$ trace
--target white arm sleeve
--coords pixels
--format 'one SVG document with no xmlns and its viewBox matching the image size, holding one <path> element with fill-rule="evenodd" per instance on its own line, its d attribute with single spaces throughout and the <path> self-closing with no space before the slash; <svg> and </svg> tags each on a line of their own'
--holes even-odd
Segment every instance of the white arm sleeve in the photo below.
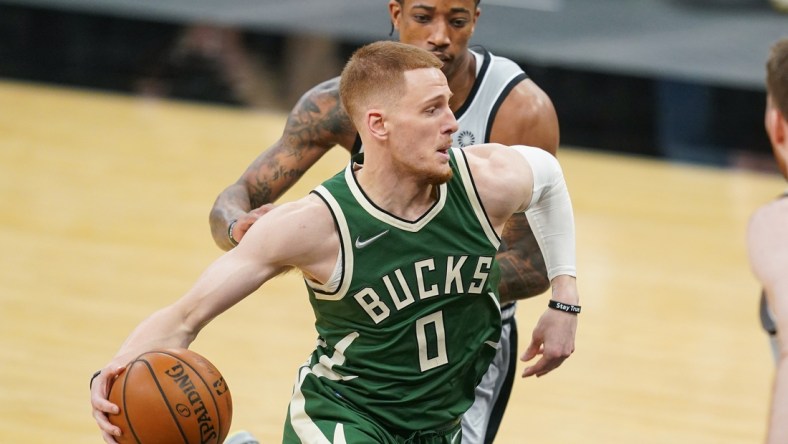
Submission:
<svg viewBox="0 0 788 444">
<path fill-rule="evenodd" d="M 549 280 L 559 275 L 576 276 L 575 228 L 572 205 L 560 165 L 556 158 L 542 149 L 523 146 L 513 146 L 513 148 L 523 155 L 530 165 L 534 181 L 532 198 L 525 213 L 545 260 Z"/>
</svg>

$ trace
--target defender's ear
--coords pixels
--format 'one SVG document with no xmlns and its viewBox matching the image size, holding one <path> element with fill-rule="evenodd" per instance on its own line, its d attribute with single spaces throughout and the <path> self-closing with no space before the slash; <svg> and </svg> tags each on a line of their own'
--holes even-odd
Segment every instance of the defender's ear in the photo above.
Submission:
<svg viewBox="0 0 788 444">
<path fill-rule="evenodd" d="M 402 5 L 396 0 L 390 0 L 388 5 L 389 9 L 390 17 L 393 29 L 399 31 L 399 21 L 402 14 Z"/>
<path fill-rule="evenodd" d="M 475 13 L 473 17 L 472 24 L 471 33 L 472 35 L 475 31 L 475 27 L 478 21 L 481 14 L 481 10 L 479 6 L 477 4 Z"/>
</svg>

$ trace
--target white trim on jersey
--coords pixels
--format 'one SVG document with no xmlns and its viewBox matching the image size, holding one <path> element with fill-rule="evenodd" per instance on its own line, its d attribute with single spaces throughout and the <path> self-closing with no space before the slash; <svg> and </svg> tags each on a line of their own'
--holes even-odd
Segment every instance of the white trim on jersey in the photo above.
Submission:
<svg viewBox="0 0 788 444">
<path fill-rule="evenodd" d="M 489 241 L 496 249 L 500 248 L 501 241 L 488 219 L 481 203 L 479 200 L 465 156 L 460 148 L 452 148 L 454 156 L 466 194 L 475 214 Z"/>
<path fill-rule="evenodd" d="M 419 231 L 436 217 L 441 211 L 445 205 L 447 197 L 447 185 L 444 183 L 439 186 L 439 194 L 437 203 L 416 221 L 407 221 L 396 217 L 380 209 L 367 199 L 357 182 L 353 173 L 353 167 L 352 163 L 345 169 L 345 179 L 352 194 L 363 209 L 371 216 L 383 222 L 401 230 L 415 233 Z"/>
<path fill-rule="evenodd" d="M 311 372 L 311 371 L 306 365 L 299 370 L 299 374 L 293 392 L 289 408 L 290 422 L 296 434 L 302 442 L 318 444 L 332 444 L 323 434 L 317 426 L 308 415 L 305 410 L 306 399 L 301 391 L 301 386 L 304 380 Z"/>
<path fill-rule="evenodd" d="M 344 257 L 338 258 L 338 264 L 341 260 L 341 266 L 344 270 L 340 284 L 338 289 L 334 289 L 336 279 L 332 277 L 325 285 L 322 285 L 310 280 L 305 280 L 308 286 L 315 291 L 315 299 L 334 301 L 341 300 L 346 294 L 352 280 L 353 274 L 354 256 L 352 252 L 352 242 L 347 223 L 339 204 L 331 194 L 324 186 L 320 185 L 313 191 L 323 198 L 336 219 L 339 231 L 339 235 L 341 244 L 340 255 L 344 252 Z"/>
</svg>

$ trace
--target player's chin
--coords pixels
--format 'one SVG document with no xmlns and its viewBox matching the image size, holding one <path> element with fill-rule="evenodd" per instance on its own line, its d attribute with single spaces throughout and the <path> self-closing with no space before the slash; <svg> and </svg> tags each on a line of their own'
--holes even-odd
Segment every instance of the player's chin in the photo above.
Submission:
<svg viewBox="0 0 788 444">
<path fill-rule="evenodd" d="M 452 177 L 453 173 L 451 169 L 447 164 L 445 168 L 441 168 L 437 169 L 428 175 L 428 182 L 434 185 L 439 185 L 448 182 Z"/>
</svg>

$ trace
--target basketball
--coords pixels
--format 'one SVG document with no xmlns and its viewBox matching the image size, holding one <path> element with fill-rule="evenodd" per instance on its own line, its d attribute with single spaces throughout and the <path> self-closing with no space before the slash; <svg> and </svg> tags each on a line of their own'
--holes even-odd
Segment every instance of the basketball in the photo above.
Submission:
<svg viewBox="0 0 788 444">
<path fill-rule="evenodd" d="M 186 349 L 166 349 L 147 352 L 132 360 L 111 386 L 109 400 L 120 408 L 119 414 L 109 415 L 110 422 L 121 429 L 122 436 L 114 438 L 121 444 L 129 443 L 142 444 L 222 444 L 229 431 L 232 414 L 232 402 L 230 390 L 217 368 L 201 355 Z"/>
</svg>

